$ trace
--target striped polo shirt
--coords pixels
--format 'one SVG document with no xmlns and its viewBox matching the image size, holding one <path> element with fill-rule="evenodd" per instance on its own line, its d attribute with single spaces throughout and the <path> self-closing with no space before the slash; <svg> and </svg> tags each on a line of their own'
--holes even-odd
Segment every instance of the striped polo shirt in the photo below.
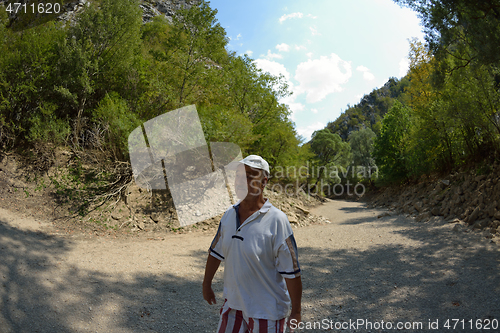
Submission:
<svg viewBox="0 0 500 333">
<path fill-rule="evenodd" d="M 300 269 L 296 244 L 290 224 L 287 217 L 282 211 L 275 207 L 266 199 L 265 205 L 241 223 L 238 216 L 239 202 L 228 209 L 221 219 L 218 230 L 209 250 L 210 254 L 221 261 L 225 261 L 224 276 L 224 296 L 230 308 L 240 310 L 247 316 L 251 318 L 278 320 L 286 316 L 291 303 L 284 278 L 294 278 L 300 276 Z"/>
</svg>

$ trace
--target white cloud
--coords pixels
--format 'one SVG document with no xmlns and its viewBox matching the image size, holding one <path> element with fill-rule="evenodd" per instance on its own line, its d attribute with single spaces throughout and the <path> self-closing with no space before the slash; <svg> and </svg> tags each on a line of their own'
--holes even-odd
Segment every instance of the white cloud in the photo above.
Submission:
<svg viewBox="0 0 500 333">
<path fill-rule="evenodd" d="M 313 19 L 317 19 L 317 16 L 313 16 L 312 14 L 308 14 L 307 17 L 309 17 Z"/>
<path fill-rule="evenodd" d="M 298 50 L 307 50 L 306 46 L 300 45 L 295 45 L 295 49 Z"/>
<path fill-rule="evenodd" d="M 313 108 L 312 107 L 311 112 L 313 112 L 315 114 L 319 113 L 318 112 L 318 110 Z"/>
<path fill-rule="evenodd" d="M 309 58 L 311 58 L 313 55 L 313 53 L 311 52 L 307 53 L 306 52 L 306 56 Z"/>
<path fill-rule="evenodd" d="M 288 81 L 290 77 L 290 74 L 283 64 L 281 64 L 275 61 L 273 61 L 266 59 L 258 59 L 254 61 L 256 66 L 264 72 L 268 72 L 272 75 L 277 76 L 279 76 L 281 73 Z"/>
<path fill-rule="evenodd" d="M 236 40 L 238 40 L 242 37 L 241 33 L 237 35 Z"/>
<path fill-rule="evenodd" d="M 280 54 L 270 52 L 272 51 L 270 50 L 269 49 L 267 55 L 261 55 L 261 57 L 263 57 L 269 60 L 271 60 L 275 58 L 277 59 L 281 59 L 284 57 Z"/>
<path fill-rule="evenodd" d="M 370 71 L 367 67 L 363 66 L 359 66 L 355 69 L 358 71 L 362 72 L 364 80 L 371 81 L 375 79 L 375 77 Z"/>
<path fill-rule="evenodd" d="M 315 27 L 309 27 L 309 29 L 310 29 L 313 36 L 319 36 L 322 34 L 320 33 L 319 33 Z"/>
<path fill-rule="evenodd" d="M 313 124 L 306 127 L 302 127 L 298 128 L 297 129 L 298 134 L 305 138 L 305 140 L 306 142 L 310 140 L 312 135 L 314 131 L 319 130 L 325 128 L 326 125 L 324 123 L 320 122 L 317 122 Z"/>
<path fill-rule="evenodd" d="M 282 52 L 286 52 L 290 51 L 290 46 L 285 43 L 280 44 L 276 45 L 276 49 L 278 49 L 278 51 Z"/>
<path fill-rule="evenodd" d="M 352 74 L 350 62 L 344 61 L 337 55 L 333 53 L 329 57 L 323 56 L 314 60 L 310 59 L 306 62 L 302 62 L 297 66 L 295 78 L 300 84 L 296 89 L 297 94 L 306 93 L 306 100 L 309 104 L 321 101 L 328 95 L 332 93 L 342 91 L 341 85 L 347 83 Z"/>
<path fill-rule="evenodd" d="M 296 96 L 292 95 L 284 98 L 280 100 L 280 103 L 284 103 L 284 104 L 288 105 L 291 111 L 291 119 L 292 121 L 296 121 L 296 114 L 301 111 L 305 110 L 305 105 L 301 103 L 295 101 Z"/>
<path fill-rule="evenodd" d="M 288 19 L 295 18 L 301 18 L 303 17 L 303 13 L 299 12 L 295 12 L 297 13 L 287 14 L 286 14 L 279 18 L 279 22 L 282 23 L 286 20 Z"/>
<path fill-rule="evenodd" d="M 246 54 L 250 57 L 253 55 L 253 51 L 249 50 L 245 51 L 245 53 Z"/>
<path fill-rule="evenodd" d="M 403 77 L 404 76 L 408 73 L 409 67 L 409 61 L 407 58 L 403 58 L 399 63 L 399 77 Z"/>
</svg>

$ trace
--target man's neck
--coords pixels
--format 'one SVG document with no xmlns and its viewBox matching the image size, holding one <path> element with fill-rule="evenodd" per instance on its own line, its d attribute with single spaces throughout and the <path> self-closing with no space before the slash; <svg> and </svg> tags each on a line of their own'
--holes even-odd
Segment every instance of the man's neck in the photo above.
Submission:
<svg viewBox="0 0 500 333">
<path fill-rule="evenodd" d="M 258 196 L 253 196 L 249 195 L 248 194 L 246 198 L 240 202 L 240 206 L 243 210 L 247 211 L 251 211 L 254 212 L 262 208 L 266 201 L 262 194 Z"/>
</svg>

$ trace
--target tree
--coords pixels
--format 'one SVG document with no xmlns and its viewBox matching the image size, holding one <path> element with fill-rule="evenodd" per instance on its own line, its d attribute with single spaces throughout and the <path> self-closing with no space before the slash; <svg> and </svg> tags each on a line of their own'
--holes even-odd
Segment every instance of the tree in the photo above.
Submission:
<svg viewBox="0 0 500 333">
<path fill-rule="evenodd" d="M 202 1 L 199 5 L 192 6 L 188 9 L 181 10 L 174 16 L 172 29 L 166 41 L 164 55 L 157 54 L 157 60 L 164 61 L 169 69 L 165 78 L 172 87 L 175 98 L 175 108 L 190 103 L 195 99 L 199 100 L 203 91 L 199 86 L 206 87 L 212 83 L 210 79 L 215 78 L 207 74 L 220 69 L 220 63 L 224 61 L 227 55 L 225 48 L 228 42 L 225 31 L 217 21 L 216 16 L 217 10 L 212 10 L 206 1 Z"/>
<path fill-rule="evenodd" d="M 376 138 L 374 145 L 374 156 L 383 176 L 390 181 L 400 181 L 409 177 L 409 167 L 407 151 L 408 141 L 408 133 L 410 129 L 410 109 L 402 105 L 400 102 L 396 101 L 392 107 L 382 120 L 382 127 L 380 136 Z"/>
<path fill-rule="evenodd" d="M 444 56 L 455 52 L 448 47 L 452 46 L 456 49 L 467 47 L 468 53 L 462 60 L 466 61 L 460 66 L 467 65 L 473 60 L 483 64 L 498 64 L 500 60 L 500 1 L 494 0 L 471 1 L 467 0 L 394 0 L 399 4 L 406 5 L 419 13 L 426 31 L 426 40 L 434 54 Z"/>
<path fill-rule="evenodd" d="M 315 154 L 315 157 L 319 164 L 319 170 L 315 186 L 324 175 L 324 172 L 329 166 L 346 165 L 350 162 L 350 147 L 347 142 L 343 142 L 339 135 L 333 133 L 327 128 L 313 132 L 310 144 L 312 152 Z"/>
<path fill-rule="evenodd" d="M 80 145 L 85 116 L 90 117 L 90 110 L 95 107 L 108 91 L 120 91 L 126 84 L 126 76 L 140 43 L 141 12 L 137 0 L 124 0 L 118 1 L 104 0 L 98 3 L 94 3 L 77 17 L 76 24 L 69 29 L 67 37 L 59 46 L 58 76 L 62 79 L 55 84 L 60 104 L 70 117 L 75 119 L 73 139 L 75 146 Z"/>
<path fill-rule="evenodd" d="M 52 21 L 45 25 L 15 33 L 3 30 L 3 38 L 6 43 L 0 47 L 3 51 L 0 60 L 0 112 L 11 131 L 20 139 L 28 138 L 31 125 L 35 121 L 43 131 L 45 122 L 52 118 L 53 114 L 57 115 L 57 108 L 53 107 L 52 95 L 54 83 L 59 79 L 53 65 L 58 62 L 57 51 L 57 43 L 64 38 L 64 32 L 59 25 Z M 32 133 L 31 138 L 36 139 Z"/>
<path fill-rule="evenodd" d="M 355 166 L 370 167 L 375 166 L 375 161 L 372 156 L 373 150 L 373 146 L 376 135 L 371 129 L 367 128 L 355 132 L 351 132 L 349 138 L 349 142 L 351 150 L 353 157 L 353 162 Z"/>
</svg>

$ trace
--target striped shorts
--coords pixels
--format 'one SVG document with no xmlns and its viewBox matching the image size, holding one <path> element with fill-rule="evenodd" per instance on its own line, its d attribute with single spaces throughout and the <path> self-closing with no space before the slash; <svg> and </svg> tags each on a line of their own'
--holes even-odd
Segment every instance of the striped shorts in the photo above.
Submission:
<svg viewBox="0 0 500 333">
<path fill-rule="evenodd" d="M 285 329 L 285 318 L 278 320 L 269 320 L 265 319 L 249 318 L 243 314 L 241 310 L 237 310 L 229 308 L 224 301 L 224 304 L 220 311 L 221 316 L 219 322 L 217 333 L 284 333 Z"/>
</svg>

